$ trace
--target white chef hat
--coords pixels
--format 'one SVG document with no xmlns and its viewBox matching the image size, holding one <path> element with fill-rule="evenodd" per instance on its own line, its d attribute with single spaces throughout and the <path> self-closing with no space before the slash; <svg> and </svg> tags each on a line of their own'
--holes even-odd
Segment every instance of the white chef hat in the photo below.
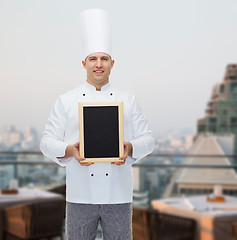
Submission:
<svg viewBox="0 0 237 240">
<path fill-rule="evenodd" d="M 105 11 L 101 9 L 89 9 L 84 11 L 83 11 L 80 16 L 80 21 L 81 39 L 85 58 L 89 55 L 96 52 L 103 52 L 111 56 L 112 52 L 112 39 L 109 14 Z"/>
</svg>

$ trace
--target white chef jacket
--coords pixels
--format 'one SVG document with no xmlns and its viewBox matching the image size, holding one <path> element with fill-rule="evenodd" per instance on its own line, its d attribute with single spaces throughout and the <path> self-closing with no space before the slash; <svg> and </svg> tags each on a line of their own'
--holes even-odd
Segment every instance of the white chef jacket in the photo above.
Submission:
<svg viewBox="0 0 237 240">
<path fill-rule="evenodd" d="M 86 82 L 85 84 L 60 96 L 56 101 L 55 105 L 46 124 L 40 144 L 40 148 L 43 154 L 54 161 L 61 166 L 66 166 L 66 199 L 68 202 L 94 204 L 115 204 L 132 202 L 132 195 L 133 191 L 132 186 L 131 166 L 132 164 L 153 151 L 155 140 L 150 130 L 146 119 L 139 108 L 133 95 L 120 91 L 112 87 L 110 83 L 104 85 L 100 91 L 96 91 L 95 87 Z M 119 166 L 109 163 L 95 163 L 89 166 L 82 166 L 72 157 L 65 159 L 57 159 L 64 156 L 67 145 L 75 143 L 79 141 L 78 102 L 110 102 L 112 101 L 122 101 L 124 113 L 124 141 L 132 143 L 133 149 L 133 158 L 128 156 L 124 164 Z"/>
</svg>

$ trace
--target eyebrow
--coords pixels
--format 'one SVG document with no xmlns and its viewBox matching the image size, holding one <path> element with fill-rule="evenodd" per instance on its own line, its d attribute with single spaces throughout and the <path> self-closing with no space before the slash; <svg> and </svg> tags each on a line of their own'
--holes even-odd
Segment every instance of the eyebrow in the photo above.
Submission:
<svg viewBox="0 0 237 240">
<path fill-rule="evenodd" d="M 99 57 L 95 56 L 91 56 L 87 58 L 89 59 L 98 58 L 102 58 L 100 59 L 104 58 L 109 59 L 111 57 L 107 56 L 103 56 Z"/>
</svg>

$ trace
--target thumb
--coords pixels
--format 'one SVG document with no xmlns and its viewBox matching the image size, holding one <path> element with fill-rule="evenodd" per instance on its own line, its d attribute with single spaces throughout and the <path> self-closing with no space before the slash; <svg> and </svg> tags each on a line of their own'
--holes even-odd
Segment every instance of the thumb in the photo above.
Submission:
<svg viewBox="0 0 237 240">
<path fill-rule="evenodd" d="M 77 141 L 74 145 L 74 147 L 79 148 L 80 143 L 78 142 Z"/>
</svg>

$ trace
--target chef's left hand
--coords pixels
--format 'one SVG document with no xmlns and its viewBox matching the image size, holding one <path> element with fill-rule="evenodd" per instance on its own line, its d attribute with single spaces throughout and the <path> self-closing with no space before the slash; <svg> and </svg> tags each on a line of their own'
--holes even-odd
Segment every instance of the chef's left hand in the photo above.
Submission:
<svg viewBox="0 0 237 240">
<path fill-rule="evenodd" d="M 118 159 L 120 160 L 124 160 L 124 162 L 120 162 L 116 161 L 117 162 L 111 162 L 111 164 L 119 165 L 123 165 L 125 162 L 128 156 L 128 155 L 132 157 L 133 149 L 133 147 L 131 143 L 129 142 L 124 142 L 124 155 Z"/>
</svg>

